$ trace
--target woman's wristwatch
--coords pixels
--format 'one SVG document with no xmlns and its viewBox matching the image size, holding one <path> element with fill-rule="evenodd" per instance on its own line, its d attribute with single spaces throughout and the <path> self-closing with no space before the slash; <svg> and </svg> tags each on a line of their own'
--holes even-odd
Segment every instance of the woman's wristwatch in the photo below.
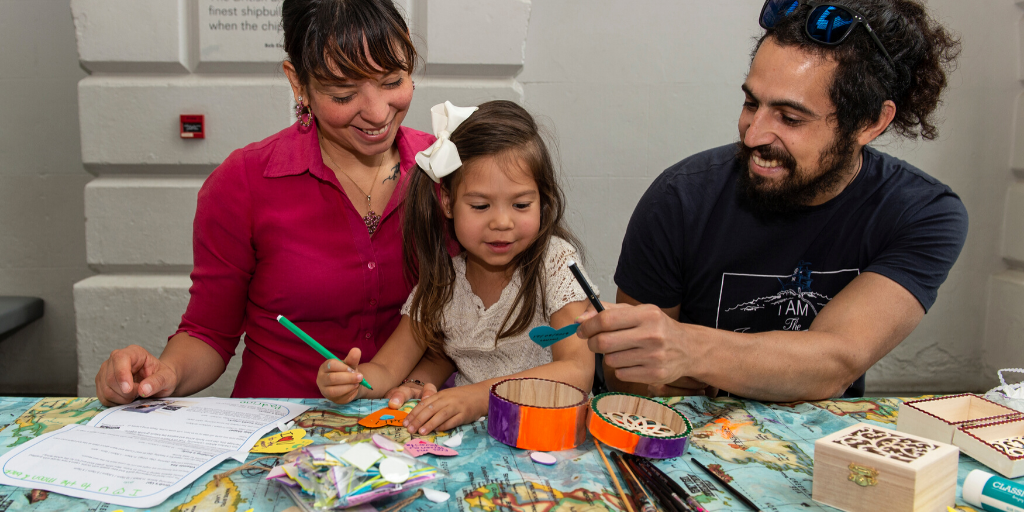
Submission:
<svg viewBox="0 0 1024 512">
<path fill-rule="evenodd" d="M 415 379 L 406 379 L 402 381 L 403 385 L 407 383 L 410 383 L 417 384 L 420 386 L 425 388 L 425 383 L 419 380 Z"/>
</svg>

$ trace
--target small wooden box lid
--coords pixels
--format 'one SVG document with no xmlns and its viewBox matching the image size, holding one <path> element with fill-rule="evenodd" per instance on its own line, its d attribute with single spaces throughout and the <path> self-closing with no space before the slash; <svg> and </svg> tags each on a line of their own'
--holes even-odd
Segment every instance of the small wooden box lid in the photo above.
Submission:
<svg viewBox="0 0 1024 512">
<path fill-rule="evenodd" d="M 944 512 L 947 507 L 955 504 L 956 483 L 959 449 L 954 446 L 864 423 L 858 423 L 816 441 L 815 446 L 812 497 L 816 501 L 850 512 L 883 510 L 897 512 Z"/>
</svg>

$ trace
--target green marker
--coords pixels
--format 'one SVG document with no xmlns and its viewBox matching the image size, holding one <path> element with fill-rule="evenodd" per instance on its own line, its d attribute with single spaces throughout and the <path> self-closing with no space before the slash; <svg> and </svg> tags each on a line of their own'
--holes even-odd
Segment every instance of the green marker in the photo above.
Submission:
<svg viewBox="0 0 1024 512">
<path fill-rule="evenodd" d="M 282 315 L 278 315 L 277 319 L 279 323 L 315 350 L 325 358 L 330 359 L 341 360 L 303 331 Z M 363 378 L 360 384 L 368 389 L 373 389 L 368 382 Z"/>
</svg>

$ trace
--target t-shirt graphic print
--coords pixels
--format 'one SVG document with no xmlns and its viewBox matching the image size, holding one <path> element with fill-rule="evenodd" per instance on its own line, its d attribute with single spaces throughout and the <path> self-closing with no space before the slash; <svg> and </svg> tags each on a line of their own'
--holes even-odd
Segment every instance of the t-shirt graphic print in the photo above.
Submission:
<svg viewBox="0 0 1024 512">
<path fill-rule="evenodd" d="M 790 275 L 768 275 L 724 272 L 722 276 L 715 327 L 739 332 L 763 332 L 775 330 L 802 331 L 807 329 L 820 311 L 839 291 L 860 274 L 859 268 L 819 272 L 811 270 L 811 264 L 801 260 Z"/>
</svg>

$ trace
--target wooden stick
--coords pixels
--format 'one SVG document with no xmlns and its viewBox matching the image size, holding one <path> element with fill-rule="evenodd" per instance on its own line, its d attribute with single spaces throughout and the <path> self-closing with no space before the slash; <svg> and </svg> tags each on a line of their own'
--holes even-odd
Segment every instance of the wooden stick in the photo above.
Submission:
<svg viewBox="0 0 1024 512">
<path fill-rule="evenodd" d="M 628 500 L 622 488 L 613 468 L 604 453 L 598 440 L 594 438 L 595 445 L 608 470 L 619 497 L 628 512 L 636 512 Z"/>
</svg>

